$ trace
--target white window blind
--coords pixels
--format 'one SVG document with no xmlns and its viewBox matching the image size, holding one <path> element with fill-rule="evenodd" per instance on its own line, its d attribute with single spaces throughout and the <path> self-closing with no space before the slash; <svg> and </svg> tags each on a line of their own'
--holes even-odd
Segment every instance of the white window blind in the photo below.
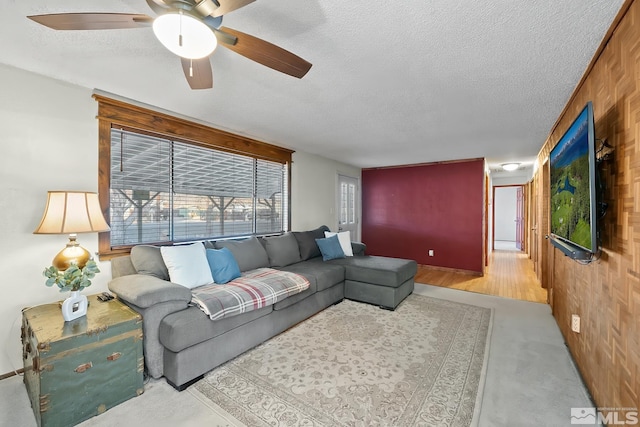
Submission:
<svg viewBox="0 0 640 427">
<path fill-rule="evenodd" d="M 200 240 L 214 238 L 276 233 L 286 230 L 288 223 L 287 165 L 251 157 L 116 129 L 111 130 L 111 172 L 110 191 L 111 247 L 148 243 L 157 243 Z"/>
<path fill-rule="evenodd" d="M 286 215 L 288 198 L 283 196 L 287 195 L 285 189 L 286 181 L 286 166 L 279 163 L 262 160 L 256 160 L 256 198 L 257 202 L 255 219 L 256 231 L 264 234 L 277 232 L 284 229 L 288 221 Z"/>
<path fill-rule="evenodd" d="M 170 226 L 169 219 L 171 187 L 170 176 L 171 143 L 167 140 L 112 130 L 111 141 L 110 232 L 112 246 L 119 246 L 144 242 L 162 242 L 170 239 Z"/>
</svg>

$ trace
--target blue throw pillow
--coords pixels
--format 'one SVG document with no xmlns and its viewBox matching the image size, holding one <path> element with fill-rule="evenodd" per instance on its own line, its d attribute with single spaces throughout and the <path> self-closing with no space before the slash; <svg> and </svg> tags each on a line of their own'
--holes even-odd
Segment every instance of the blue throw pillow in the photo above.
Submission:
<svg viewBox="0 0 640 427">
<path fill-rule="evenodd" d="M 207 258 L 214 281 L 218 284 L 225 284 L 232 280 L 241 276 L 241 273 L 237 262 L 228 248 L 224 248 L 220 249 L 207 249 L 206 252 Z"/>
<path fill-rule="evenodd" d="M 328 238 L 318 239 L 315 240 L 319 248 L 323 258 L 323 261 L 326 261 L 334 259 L 345 258 L 344 252 L 341 246 L 337 235 Z"/>
</svg>

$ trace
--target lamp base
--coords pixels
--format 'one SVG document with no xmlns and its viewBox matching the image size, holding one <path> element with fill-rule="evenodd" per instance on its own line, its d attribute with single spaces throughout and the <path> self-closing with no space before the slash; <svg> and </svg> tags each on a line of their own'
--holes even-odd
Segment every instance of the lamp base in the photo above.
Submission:
<svg viewBox="0 0 640 427">
<path fill-rule="evenodd" d="M 63 317 L 65 321 L 71 321 L 83 316 L 87 314 L 88 301 L 85 295 L 83 295 L 78 291 L 72 291 L 71 296 L 64 300 L 61 307 Z"/>
<path fill-rule="evenodd" d="M 71 266 L 74 262 L 79 268 L 83 268 L 89 260 L 91 256 L 89 252 L 84 248 L 80 246 L 76 239 L 77 236 L 74 234 L 69 235 L 69 241 L 64 249 L 59 252 L 52 261 L 52 265 L 56 267 L 59 271 L 64 271 Z"/>
</svg>

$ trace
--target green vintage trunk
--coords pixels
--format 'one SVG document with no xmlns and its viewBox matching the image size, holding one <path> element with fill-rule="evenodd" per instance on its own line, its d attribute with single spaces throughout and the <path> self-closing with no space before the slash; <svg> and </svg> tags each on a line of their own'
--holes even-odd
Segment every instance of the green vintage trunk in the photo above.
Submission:
<svg viewBox="0 0 640 427">
<path fill-rule="evenodd" d="M 23 310 L 23 334 L 24 380 L 36 419 L 39 426 L 73 426 L 143 392 L 142 320 L 140 315 L 117 300 L 105 302 L 98 301 L 95 296 L 89 296 L 89 307 L 86 316 L 69 322 L 64 322 L 59 303 L 44 305 Z"/>
</svg>

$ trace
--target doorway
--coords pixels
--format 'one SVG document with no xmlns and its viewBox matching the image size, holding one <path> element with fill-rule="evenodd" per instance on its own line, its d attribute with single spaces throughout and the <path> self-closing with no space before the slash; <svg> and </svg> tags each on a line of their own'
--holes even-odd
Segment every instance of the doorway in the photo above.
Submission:
<svg viewBox="0 0 640 427">
<path fill-rule="evenodd" d="M 493 250 L 499 250 L 523 251 L 524 246 L 524 189 L 522 185 L 515 186 L 494 186 L 493 191 Z"/>
<path fill-rule="evenodd" d="M 360 209 L 359 180 L 356 178 L 338 174 L 337 200 L 338 224 L 338 231 L 350 231 L 350 236 L 352 241 L 359 241 L 359 221 Z"/>
</svg>

